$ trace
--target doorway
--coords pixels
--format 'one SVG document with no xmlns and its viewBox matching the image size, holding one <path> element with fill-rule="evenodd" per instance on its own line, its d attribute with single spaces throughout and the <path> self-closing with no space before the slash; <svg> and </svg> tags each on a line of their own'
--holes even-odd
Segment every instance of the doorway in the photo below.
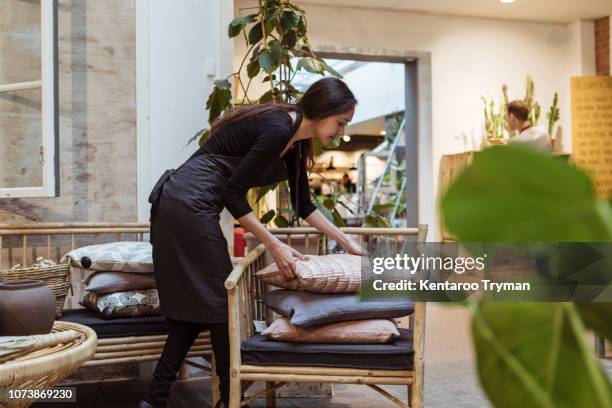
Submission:
<svg viewBox="0 0 612 408">
<path fill-rule="evenodd" d="M 354 183 L 356 196 L 349 201 L 357 218 L 380 213 L 395 227 L 414 227 L 421 223 L 433 224 L 434 200 L 431 179 L 427 182 L 426 178 L 433 175 L 431 140 L 430 53 L 418 53 L 362 49 L 345 50 L 334 47 L 313 47 L 315 53 L 338 71 L 354 92 L 358 101 L 355 116 L 338 148 L 320 155 L 311 182 L 317 187 L 319 177 L 332 176 L 320 186 L 336 184 L 337 188 L 342 188 L 342 177 L 349 177 L 349 186 Z M 308 79 L 299 79 L 297 87 L 308 85 Z M 352 214 L 346 214 L 350 226 Z"/>
</svg>

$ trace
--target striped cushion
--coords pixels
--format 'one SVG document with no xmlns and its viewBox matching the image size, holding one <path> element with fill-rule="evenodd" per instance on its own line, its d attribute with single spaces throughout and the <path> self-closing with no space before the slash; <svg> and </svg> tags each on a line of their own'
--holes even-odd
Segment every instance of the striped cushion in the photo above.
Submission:
<svg viewBox="0 0 612 408">
<path fill-rule="evenodd" d="M 304 290 L 317 293 L 354 293 L 360 288 L 362 258 L 356 255 L 344 254 L 317 255 L 310 255 L 307 261 L 296 260 L 295 269 L 296 279 L 287 280 L 278 269 L 274 262 L 255 274 L 258 278 L 271 285 L 283 288 L 297 290 Z"/>
</svg>

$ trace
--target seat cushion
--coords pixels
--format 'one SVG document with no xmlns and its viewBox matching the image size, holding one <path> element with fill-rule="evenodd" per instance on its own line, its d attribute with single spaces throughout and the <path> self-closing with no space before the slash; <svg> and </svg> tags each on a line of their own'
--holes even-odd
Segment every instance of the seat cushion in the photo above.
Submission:
<svg viewBox="0 0 612 408">
<path fill-rule="evenodd" d="M 242 364 L 263 365 L 335 367 L 366 369 L 400 370 L 413 369 L 413 361 L 412 331 L 407 329 L 399 329 L 400 336 L 391 343 L 383 344 L 318 344 L 282 342 L 271 340 L 262 335 L 255 335 L 241 344 Z"/>
<path fill-rule="evenodd" d="M 168 329 L 165 317 L 161 316 L 131 317 L 106 320 L 99 317 L 93 312 L 83 309 L 73 309 L 69 310 L 64 310 L 64 315 L 58 320 L 77 323 L 87 326 L 94 330 L 99 338 L 123 337 L 128 336 L 163 335 L 168 333 Z"/>
</svg>

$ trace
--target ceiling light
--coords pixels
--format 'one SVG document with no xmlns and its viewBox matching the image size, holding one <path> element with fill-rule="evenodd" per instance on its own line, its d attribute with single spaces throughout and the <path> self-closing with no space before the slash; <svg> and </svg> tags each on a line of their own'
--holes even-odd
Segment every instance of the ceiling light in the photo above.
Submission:
<svg viewBox="0 0 612 408">
<path fill-rule="evenodd" d="M 382 130 L 378 133 L 382 136 L 385 136 L 386 135 L 386 131 L 384 130 Z"/>
<path fill-rule="evenodd" d="M 344 142 L 349 142 L 351 139 L 352 138 L 348 135 L 343 135 L 342 138 Z"/>
<path fill-rule="evenodd" d="M 508 4 L 512 3 L 516 0 L 499 0 L 501 3 Z"/>
</svg>

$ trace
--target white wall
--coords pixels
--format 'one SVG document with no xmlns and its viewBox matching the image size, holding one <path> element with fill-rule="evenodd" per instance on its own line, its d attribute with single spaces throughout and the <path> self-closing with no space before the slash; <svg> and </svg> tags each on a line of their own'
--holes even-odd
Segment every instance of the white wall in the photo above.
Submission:
<svg viewBox="0 0 612 408">
<path fill-rule="evenodd" d="M 404 85 L 405 67 L 403 64 L 396 64 L 377 62 L 370 62 L 350 72 L 344 76 L 344 80 L 352 90 L 358 100 L 358 102 L 352 122 L 354 124 L 371 119 L 399 111 L 403 111 L 405 107 L 405 89 Z M 373 83 L 372 78 L 381 78 Z"/>
<path fill-rule="evenodd" d="M 442 155 L 470 150 L 477 146 L 482 135 L 482 112 L 481 95 L 490 95 L 501 98 L 501 87 L 505 82 L 509 87 L 510 98 L 523 98 L 526 74 L 533 76 L 536 87 L 536 97 L 546 111 L 549 107 L 555 91 L 559 91 L 561 122 L 565 137 L 571 132 L 570 112 L 570 76 L 588 74 L 588 64 L 582 63 L 587 53 L 588 36 L 593 36 L 583 24 L 550 24 L 438 15 L 409 12 L 300 4 L 306 10 L 308 21 L 308 36 L 312 46 L 356 47 L 431 53 L 433 161 L 430 166 L 432 187 L 428 194 L 436 194 L 440 159 Z M 420 222 L 430 223 L 430 231 L 437 231 L 433 209 L 423 213 Z M 252 5 L 252 1 L 239 0 L 236 8 Z M 571 146 L 571 141 L 567 139 L 565 146 Z M 543 112 L 541 124 L 546 120 Z M 240 52 L 237 41 L 236 53 Z"/>
<path fill-rule="evenodd" d="M 205 109 L 205 102 L 213 86 L 213 80 L 232 73 L 232 42 L 227 37 L 227 26 L 233 17 L 233 3 L 222 0 L 179 0 L 170 2 L 163 0 L 137 0 L 137 71 L 138 137 L 139 221 L 148 221 L 148 195 L 152 187 L 165 169 L 178 167 L 198 148 L 197 142 L 186 146 L 188 140 L 199 130 L 207 126 L 208 113 Z M 227 236 L 231 236 L 231 218 L 225 213 L 221 221 Z"/>
</svg>

